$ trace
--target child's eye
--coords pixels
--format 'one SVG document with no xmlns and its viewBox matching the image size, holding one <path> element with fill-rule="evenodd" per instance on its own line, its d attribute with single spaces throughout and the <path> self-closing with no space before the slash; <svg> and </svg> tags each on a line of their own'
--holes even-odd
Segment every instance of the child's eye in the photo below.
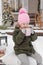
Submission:
<svg viewBox="0 0 43 65">
<path fill-rule="evenodd" d="M 22 25 L 27 25 L 25 23 Z"/>
</svg>

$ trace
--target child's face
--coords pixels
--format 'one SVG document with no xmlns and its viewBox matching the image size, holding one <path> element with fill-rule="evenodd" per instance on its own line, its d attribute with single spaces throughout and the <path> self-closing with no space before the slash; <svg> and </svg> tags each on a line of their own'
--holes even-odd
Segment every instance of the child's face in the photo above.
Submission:
<svg viewBox="0 0 43 65">
<path fill-rule="evenodd" d="M 20 24 L 20 27 L 22 31 L 26 36 L 30 36 L 31 34 L 31 29 L 28 23 L 24 24 L 26 23 L 22 24 Z"/>
<path fill-rule="evenodd" d="M 21 28 L 25 28 L 29 27 L 28 23 L 23 23 L 19 24 Z"/>
</svg>

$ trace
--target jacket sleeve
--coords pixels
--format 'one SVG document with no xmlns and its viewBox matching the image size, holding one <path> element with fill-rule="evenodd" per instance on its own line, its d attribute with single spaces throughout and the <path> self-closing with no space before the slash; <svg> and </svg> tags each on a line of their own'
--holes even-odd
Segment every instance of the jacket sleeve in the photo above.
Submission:
<svg viewBox="0 0 43 65">
<path fill-rule="evenodd" d="M 23 34 L 21 30 L 18 30 L 16 29 L 13 34 L 13 40 L 15 43 L 16 44 L 21 44 L 21 43 L 23 40 L 25 36 L 25 34 Z"/>
<path fill-rule="evenodd" d="M 19 31 L 18 29 L 15 29 L 13 33 L 13 41 L 16 42 L 16 36 L 18 35 Z"/>
<path fill-rule="evenodd" d="M 37 35 L 34 31 L 34 34 L 31 34 L 31 41 L 35 41 L 37 39 Z"/>
</svg>

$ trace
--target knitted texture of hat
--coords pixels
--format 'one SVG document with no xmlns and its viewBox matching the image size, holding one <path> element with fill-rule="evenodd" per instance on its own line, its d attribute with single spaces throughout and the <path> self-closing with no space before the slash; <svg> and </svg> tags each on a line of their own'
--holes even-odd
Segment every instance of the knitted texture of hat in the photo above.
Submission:
<svg viewBox="0 0 43 65">
<path fill-rule="evenodd" d="M 30 20 L 29 15 L 28 15 L 26 10 L 24 9 L 26 8 L 22 8 L 19 10 L 18 21 L 19 24 L 24 23 L 30 23 Z"/>
</svg>

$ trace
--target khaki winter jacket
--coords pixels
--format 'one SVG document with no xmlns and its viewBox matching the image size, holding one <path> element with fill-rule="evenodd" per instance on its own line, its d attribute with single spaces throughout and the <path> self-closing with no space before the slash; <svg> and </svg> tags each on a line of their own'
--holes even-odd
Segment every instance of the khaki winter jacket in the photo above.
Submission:
<svg viewBox="0 0 43 65">
<path fill-rule="evenodd" d="M 34 55 L 35 51 L 31 42 L 36 40 L 37 38 L 37 36 L 35 32 L 34 33 L 34 34 L 29 35 L 31 36 L 25 36 L 24 32 L 23 34 L 22 31 L 18 28 L 20 27 L 15 27 L 15 29 L 13 33 L 13 40 L 15 43 L 14 49 L 16 54 L 16 55 L 24 53 L 30 56 L 33 52 Z"/>
</svg>

